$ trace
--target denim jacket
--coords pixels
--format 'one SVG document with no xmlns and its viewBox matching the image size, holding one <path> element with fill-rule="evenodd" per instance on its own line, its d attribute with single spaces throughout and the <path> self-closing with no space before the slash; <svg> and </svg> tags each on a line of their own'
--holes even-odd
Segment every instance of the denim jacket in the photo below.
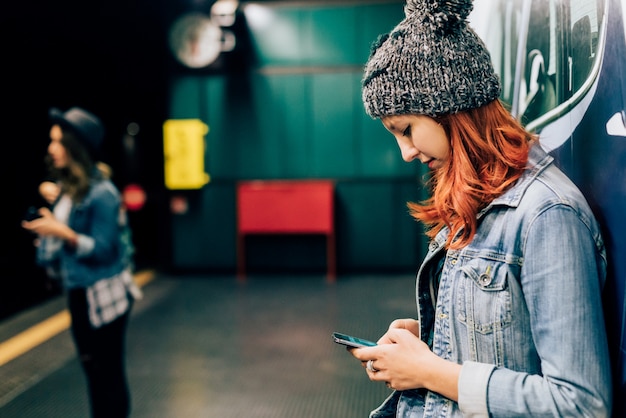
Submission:
<svg viewBox="0 0 626 418">
<path fill-rule="evenodd" d="M 606 255 L 599 228 L 581 192 L 555 165 L 552 158 L 538 145 L 533 145 L 529 157 L 529 168 L 514 186 L 478 214 L 479 224 L 476 234 L 470 244 L 459 250 L 444 250 L 448 230 L 442 230 L 429 245 L 429 250 L 417 274 L 416 294 L 422 339 L 427 342 L 430 334 L 432 350 L 438 356 L 462 365 L 458 386 L 459 403 L 423 389 L 393 392 L 381 407 L 371 413 L 370 417 L 526 417 L 535 416 L 568 417 L 609 417 L 612 398 L 609 356 L 600 294 L 606 277 Z M 441 274 L 436 303 L 431 285 L 433 274 Z M 433 268 L 439 258 L 442 262 L 440 268 Z"/>
<path fill-rule="evenodd" d="M 83 288 L 90 286 L 100 279 L 113 277 L 121 273 L 126 266 L 124 245 L 122 241 L 120 218 L 121 201 L 119 192 L 110 180 L 98 178 L 92 180 L 90 189 L 85 197 L 80 203 L 72 205 L 67 223 L 78 235 L 77 244 L 75 248 L 66 244 L 54 245 L 55 237 L 43 237 L 37 251 L 37 263 L 43 266 L 54 266 L 63 280 L 63 284 L 66 289 Z"/>
</svg>

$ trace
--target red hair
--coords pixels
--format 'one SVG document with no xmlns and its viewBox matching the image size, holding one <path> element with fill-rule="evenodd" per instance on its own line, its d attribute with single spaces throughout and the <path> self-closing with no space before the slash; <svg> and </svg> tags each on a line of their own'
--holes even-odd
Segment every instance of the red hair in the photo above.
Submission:
<svg viewBox="0 0 626 418">
<path fill-rule="evenodd" d="M 433 172 L 429 184 L 432 197 L 420 203 L 409 202 L 408 206 L 411 214 L 415 219 L 424 223 L 427 227 L 426 235 L 432 239 L 441 230 L 447 226 L 450 230 L 446 245 L 451 249 L 458 249 L 467 245 L 474 237 L 477 227 L 477 213 L 513 185 L 522 174 L 527 164 L 529 148 L 534 137 L 515 120 L 499 100 L 494 100 L 486 105 L 465 111 L 436 118 L 446 132 L 450 142 L 450 156 L 444 165 Z"/>
</svg>

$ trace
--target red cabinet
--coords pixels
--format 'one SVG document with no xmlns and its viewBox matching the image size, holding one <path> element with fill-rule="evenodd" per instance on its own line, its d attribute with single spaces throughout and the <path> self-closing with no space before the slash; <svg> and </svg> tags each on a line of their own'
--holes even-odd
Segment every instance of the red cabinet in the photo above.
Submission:
<svg viewBox="0 0 626 418">
<path fill-rule="evenodd" d="M 275 180 L 273 181 L 250 181 L 240 182 L 237 187 L 237 267 L 239 279 L 245 279 L 245 236 L 251 234 L 324 234 L 327 238 L 327 277 L 329 281 L 334 281 L 336 276 L 336 253 L 334 218 L 334 182 L 327 180 Z"/>
</svg>

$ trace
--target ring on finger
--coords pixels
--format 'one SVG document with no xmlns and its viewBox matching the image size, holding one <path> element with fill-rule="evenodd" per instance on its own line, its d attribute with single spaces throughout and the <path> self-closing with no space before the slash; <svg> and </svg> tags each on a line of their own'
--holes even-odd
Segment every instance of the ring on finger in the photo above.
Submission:
<svg viewBox="0 0 626 418">
<path fill-rule="evenodd" d="M 373 373 L 378 372 L 378 369 L 374 368 L 373 364 L 373 360 L 369 360 L 367 363 L 366 368 L 368 371 L 373 372 Z"/>
</svg>

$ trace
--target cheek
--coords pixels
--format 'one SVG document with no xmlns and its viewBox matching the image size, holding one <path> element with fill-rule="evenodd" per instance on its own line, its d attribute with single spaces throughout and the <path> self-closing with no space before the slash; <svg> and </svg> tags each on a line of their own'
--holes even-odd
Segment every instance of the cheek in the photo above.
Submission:
<svg viewBox="0 0 626 418">
<path fill-rule="evenodd" d="M 441 159 L 445 159 L 449 158 L 450 152 L 450 147 L 446 144 L 440 146 L 438 151 Z"/>
<path fill-rule="evenodd" d="M 66 165 L 68 162 L 69 158 L 67 152 L 66 153 L 64 149 L 59 152 L 59 161 L 62 162 L 63 165 Z"/>
<path fill-rule="evenodd" d="M 440 159 L 445 159 L 449 156 L 450 152 L 450 146 L 448 141 L 446 137 L 441 137 L 433 137 L 430 142 L 429 147 L 434 156 Z"/>
</svg>

